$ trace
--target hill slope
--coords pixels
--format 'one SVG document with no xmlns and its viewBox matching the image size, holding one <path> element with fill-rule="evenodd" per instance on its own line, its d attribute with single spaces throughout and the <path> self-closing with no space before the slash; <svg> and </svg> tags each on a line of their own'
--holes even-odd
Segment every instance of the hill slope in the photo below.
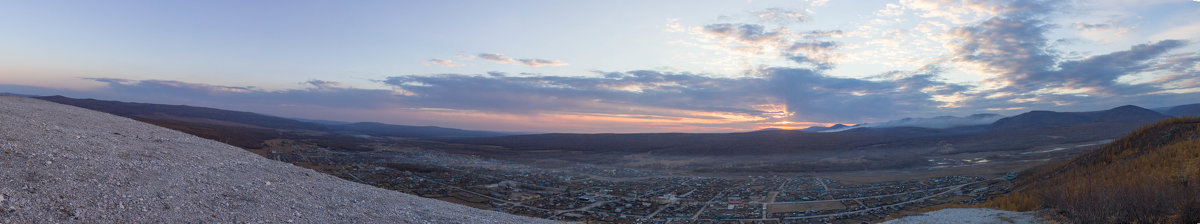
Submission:
<svg viewBox="0 0 1200 224">
<path fill-rule="evenodd" d="M 1164 111 L 1164 114 L 1175 116 L 1200 116 L 1200 104 L 1190 104 L 1186 105 L 1181 105 L 1172 107 Z"/>
<path fill-rule="evenodd" d="M 1037 168 L 1026 172 L 1017 182 L 1019 191 L 1007 196 L 988 201 L 988 206 L 1013 210 L 1054 209 L 1067 218 L 1082 223 L 1200 223 L 1200 163 L 1200 118 L 1189 117 L 1168 119 L 1142 128 L 1118 140 L 1064 162 Z"/>
<path fill-rule="evenodd" d="M 547 221 L 476 209 L 359 184 L 281 162 L 269 160 L 232 146 L 112 115 L 28 98 L 0 96 L 0 180 L 0 223 L 177 223 L 208 222 L 231 223 L 250 222 L 282 223 L 286 222 L 319 223 L 537 223 Z"/>
<path fill-rule="evenodd" d="M 170 105 L 113 101 L 89 99 L 78 99 L 58 96 L 34 97 L 44 100 L 108 113 L 139 120 L 171 120 L 195 123 L 205 123 L 225 125 L 246 125 L 259 128 L 280 129 L 323 130 L 328 129 L 321 125 L 289 119 L 246 112 L 224 110 L 211 108 L 180 105 Z"/>
<path fill-rule="evenodd" d="M 346 134 L 412 138 L 461 137 L 477 137 L 500 136 L 507 134 L 495 132 L 466 130 L 431 126 L 415 126 L 395 125 L 371 122 L 353 123 L 334 123 L 326 121 L 321 124 L 313 120 L 291 119 L 253 113 L 192 106 L 125 102 L 89 99 L 78 99 L 58 96 L 34 97 L 34 98 L 108 113 L 178 130 L 183 129 L 206 129 L 186 132 L 210 139 L 225 138 L 243 140 L 247 142 L 225 142 L 239 146 L 253 145 L 258 143 L 261 138 L 249 138 L 221 136 L 206 133 L 236 131 L 234 135 L 261 136 L 276 135 L 273 130 L 254 130 L 248 131 L 244 128 L 263 129 L 320 131 Z"/>
</svg>

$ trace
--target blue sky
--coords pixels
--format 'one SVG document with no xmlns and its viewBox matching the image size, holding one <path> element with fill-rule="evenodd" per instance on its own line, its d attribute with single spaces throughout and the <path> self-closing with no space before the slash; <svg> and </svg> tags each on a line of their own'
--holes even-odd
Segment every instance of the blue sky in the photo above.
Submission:
<svg viewBox="0 0 1200 224">
<path fill-rule="evenodd" d="M 1160 1 L 753 1 L 58 1 L 8 1 L 0 10 L 0 78 L 0 91 L 158 103 L 197 105 L 293 117 L 511 131 L 556 132 L 720 132 L 885 121 L 898 118 L 983 113 L 1015 114 L 1031 110 L 1099 110 L 1130 103 L 1148 108 L 1200 102 L 1200 3 L 1188 0 Z"/>
</svg>

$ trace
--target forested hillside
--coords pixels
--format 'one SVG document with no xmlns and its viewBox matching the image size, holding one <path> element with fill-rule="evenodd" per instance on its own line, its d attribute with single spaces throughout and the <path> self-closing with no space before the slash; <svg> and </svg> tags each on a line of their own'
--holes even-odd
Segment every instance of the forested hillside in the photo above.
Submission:
<svg viewBox="0 0 1200 224">
<path fill-rule="evenodd" d="M 1167 119 L 1140 129 L 1114 142 L 1066 161 L 1033 169 L 1022 175 L 1017 181 L 1017 190 L 1011 195 L 994 199 L 984 205 L 991 207 L 1012 210 L 1024 211 L 1048 208 L 1070 220 L 1081 223 L 1200 223 L 1200 118 L 1188 117 Z"/>
</svg>

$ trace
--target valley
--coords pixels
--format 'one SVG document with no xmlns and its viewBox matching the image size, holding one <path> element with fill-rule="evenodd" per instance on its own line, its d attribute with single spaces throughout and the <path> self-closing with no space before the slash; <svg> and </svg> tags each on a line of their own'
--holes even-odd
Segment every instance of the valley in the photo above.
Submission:
<svg viewBox="0 0 1200 224">
<path fill-rule="evenodd" d="M 329 127 L 253 114 L 241 114 L 237 119 L 205 118 L 167 110 L 141 110 L 123 116 L 238 146 L 266 158 L 282 161 L 364 184 L 483 209 L 562 221 L 642 223 L 664 222 L 681 223 L 761 222 L 770 223 L 854 223 L 879 221 L 890 217 L 936 207 L 977 205 L 1014 190 L 1014 180 L 1027 170 L 1066 160 L 1110 142 L 1127 132 L 1164 116 L 1146 109 L 1124 106 L 1108 111 L 1077 113 L 1036 112 L 998 120 L 993 126 L 981 125 L 952 128 L 867 127 L 829 133 L 774 130 L 738 133 L 702 134 L 665 133 L 657 134 L 557 134 L 499 135 L 489 132 L 447 132 L 474 135 L 466 137 L 403 136 L 405 126 L 370 125 L 387 131 L 375 133 L 361 127 L 348 133 L 349 126 Z M 1046 126 L 1036 122 L 1026 126 L 1020 123 L 1059 116 L 1073 117 L 1074 123 Z M 56 99 L 101 109 L 112 101 Z M 203 108 L 209 114 L 230 114 L 219 110 Z M 1117 118 L 1111 114 L 1136 114 Z"/>
</svg>

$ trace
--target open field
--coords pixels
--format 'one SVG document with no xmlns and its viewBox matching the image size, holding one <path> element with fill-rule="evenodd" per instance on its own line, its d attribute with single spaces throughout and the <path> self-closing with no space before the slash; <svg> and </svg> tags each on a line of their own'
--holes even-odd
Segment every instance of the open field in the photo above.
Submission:
<svg viewBox="0 0 1200 224">
<path fill-rule="evenodd" d="M 823 202 L 808 202 L 786 203 L 782 203 L 766 204 L 766 213 L 804 212 L 810 210 L 817 211 L 830 210 L 845 209 L 846 207 L 841 202 L 835 201 L 827 201 Z"/>
</svg>

